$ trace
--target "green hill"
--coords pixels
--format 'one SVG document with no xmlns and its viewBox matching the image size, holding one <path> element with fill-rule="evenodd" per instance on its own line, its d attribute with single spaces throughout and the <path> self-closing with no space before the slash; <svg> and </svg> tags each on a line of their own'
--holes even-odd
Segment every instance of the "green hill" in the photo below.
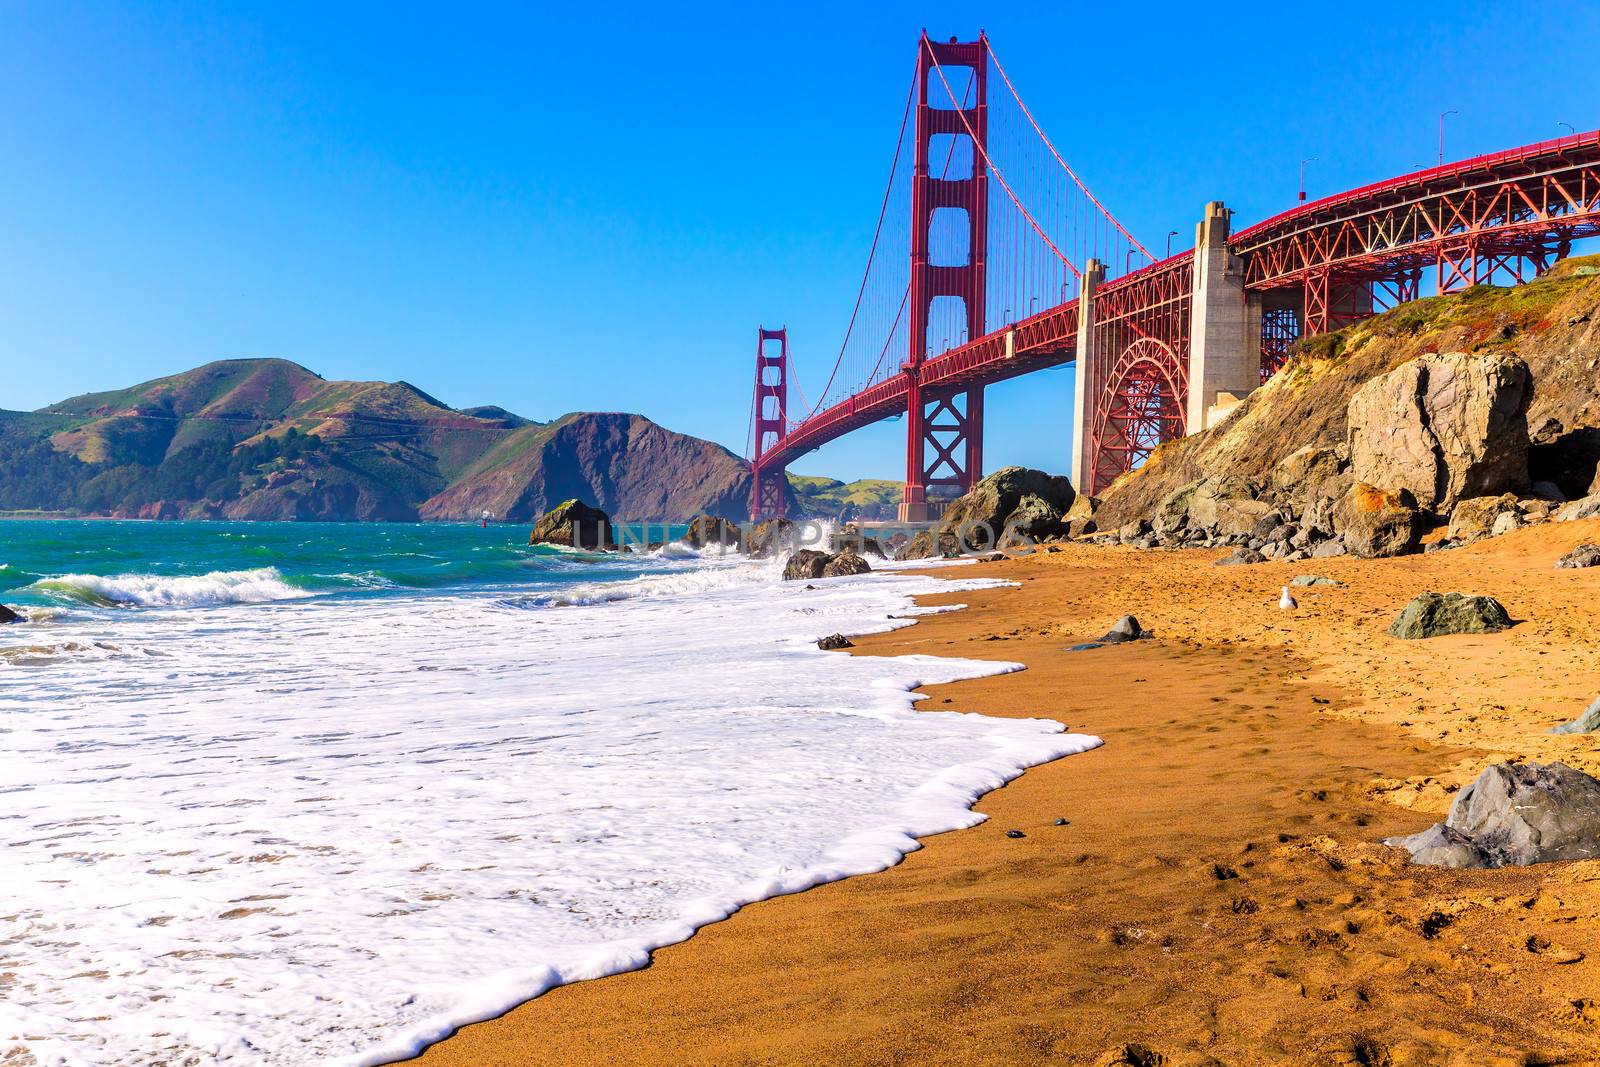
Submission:
<svg viewBox="0 0 1600 1067">
<path fill-rule="evenodd" d="M 79 395 L 36 412 L 0 411 L 0 511 L 45 511 L 125 517 L 344 520 L 467 519 L 488 511 L 499 519 L 528 520 L 560 500 L 579 496 L 621 518 L 679 520 L 704 512 L 741 519 L 747 515 L 749 476 L 745 463 L 719 444 L 671 432 L 638 414 L 576 413 L 544 425 L 492 405 L 457 410 L 406 382 L 329 381 L 286 359 L 224 360 L 123 389 Z"/>
<path fill-rule="evenodd" d="M 889 480 L 867 479 L 846 483 L 834 479 L 792 474 L 787 477 L 795 493 L 800 514 L 822 518 L 880 520 L 893 520 L 897 515 L 903 483 Z"/>
</svg>

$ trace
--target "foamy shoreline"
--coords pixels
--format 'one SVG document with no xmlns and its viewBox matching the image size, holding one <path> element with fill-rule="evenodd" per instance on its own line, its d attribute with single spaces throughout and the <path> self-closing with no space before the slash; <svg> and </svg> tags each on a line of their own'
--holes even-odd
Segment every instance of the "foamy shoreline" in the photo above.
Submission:
<svg viewBox="0 0 1600 1067">
<path fill-rule="evenodd" d="M 912 571 L 818 581 L 810 591 L 747 563 L 712 561 L 607 586 L 633 586 L 629 600 L 549 611 L 454 594 L 355 603 L 312 599 L 163 612 L 160 626 L 138 638 L 157 666 L 130 659 L 55 665 L 22 696 L 29 708 L 55 707 L 53 719 L 24 718 L 0 803 L 20 838 L 18 913 L 72 931 L 85 956 L 25 972 L 0 1015 L 0 1038 L 40 1032 L 56 1038 L 29 1044 L 43 1061 L 107 1062 L 193 1050 L 216 1062 L 386 1062 L 405 1057 L 462 1024 L 494 1016 L 554 985 L 641 967 L 652 952 L 755 901 L 894 865 L 924 836 L 981 822 L 971 803 L 1028 767 L 1099 743 L 1049 724 L 915 711 L 914 686 L 1019 669 L 1018 665 L 922 657 L 882 660 L 822 654 L 813 644 L 824 633 L 868 634 L 910 625 L 915 593 L 989 585 L 933 579 Z M 50 1008 L 115 990 L 117 1019 L 78 1031 Z M 117 899 L 62 899 L 44 888 L 61 873 L 122 887 Z M 74 824 L 86 869 L 31 844 Z M 162 1017 L 186 1001 L 146 998 L 226 983 L 233 993 L 190 1000 L 192 1021 Z M 106 978 L 80 991 L 89 955 L 113 960 Z M 555 948 L 577 930 L 610 931 L 586 947 Z M 39 944 L 14 927 L 5 942 L 36 954 Z M 291 1038 L 302 1019 L 317 1024 L 312 1047 Z M 143 1048 L 152 1018 L 174 1037 Z M 544 900 L 583 902 L 584 914 L 546 908 Z M 290 971 L 277 964 L 276 946 L 297 947 Z M 70 728 L 77 748 L 63 755 L 56 738 Z M 316 995 L 315 1006 L 294 1007 L 297 988 Z M 151 778 L 140 760 L 180 770 Z"/>
</svg>

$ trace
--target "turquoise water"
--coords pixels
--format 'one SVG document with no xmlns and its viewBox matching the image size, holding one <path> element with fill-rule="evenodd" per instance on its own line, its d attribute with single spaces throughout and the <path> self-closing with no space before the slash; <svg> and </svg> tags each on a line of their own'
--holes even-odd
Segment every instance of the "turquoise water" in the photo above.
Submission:
<svg viewBox="0 0 1600 1067">
<path fill-rule="evenodd" d="M 660 569 L 662 560 L 645 555 L 589 554 L 527 544 L 527 527 L 504 525 L 356 523 L 173 522 L 30 520 L 0 522 L 0 602 L 15 607 L 65 607 L 69 608 L 188 607 L 287 599 L 301 596 L 376 597 L 424 591 L 511 590 L 551 588 L 574 582 L 632 578 Z M 681 536 L 686 528 L 657 525 L 638 532 L 655 541 Z"/>
</svg>

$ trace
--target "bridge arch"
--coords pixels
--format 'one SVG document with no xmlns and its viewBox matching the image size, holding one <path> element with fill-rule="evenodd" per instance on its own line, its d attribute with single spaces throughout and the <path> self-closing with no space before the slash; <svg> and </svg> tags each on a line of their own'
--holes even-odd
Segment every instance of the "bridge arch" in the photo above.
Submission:
<svg viewBox="0 0 1600 1067">
<path fill-rule="evenodd" d="M 1104 376 L 1105 388 L 1099 391 L 1090 430 L 1094 463 L 1090 492 L 1099 492 L 1119 476 L 1139 465 L 1161 444 L 1185 434 L 1187 403 L 1187 367 L 1172 347 L 1157 338 L 1145 336 L 1135 339 L 1120 352 Z"/>
</svg>

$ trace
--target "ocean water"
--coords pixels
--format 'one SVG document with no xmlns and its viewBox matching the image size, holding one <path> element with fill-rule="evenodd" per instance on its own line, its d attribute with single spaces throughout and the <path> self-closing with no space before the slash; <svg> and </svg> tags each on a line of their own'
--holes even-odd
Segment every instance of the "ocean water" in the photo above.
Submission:
<svg viewBox="0 0 1600 1067">
<path fill-rule="evenodd" d="M 910 626 L 914 594 L 989 584 L 935 580 L 913 569 L 808 584 L 779 582 L 779 564 L 673 545 L 643 556 L 605 557 L 526 546 L 519 527 L 206 523 L 0 522 L 0 602 L 24 610 L 29 621 L 0 628 L 0 1052 L 48 1064 L 378 1064 L 406 1056 L 464 1023 L 493 1016 L 555 985 L 642 966 L 650 953 L 753 901 L 895 864 L 923 835 L 975 824 L 971 801 L 1029 766 L 1099 744 L 1049 721 L 914 712 L 911 686 L 1016 670 L 1016 664 L 927 657 L 873 658 L 818 652 L 816 638 Z"/>
</svg>

